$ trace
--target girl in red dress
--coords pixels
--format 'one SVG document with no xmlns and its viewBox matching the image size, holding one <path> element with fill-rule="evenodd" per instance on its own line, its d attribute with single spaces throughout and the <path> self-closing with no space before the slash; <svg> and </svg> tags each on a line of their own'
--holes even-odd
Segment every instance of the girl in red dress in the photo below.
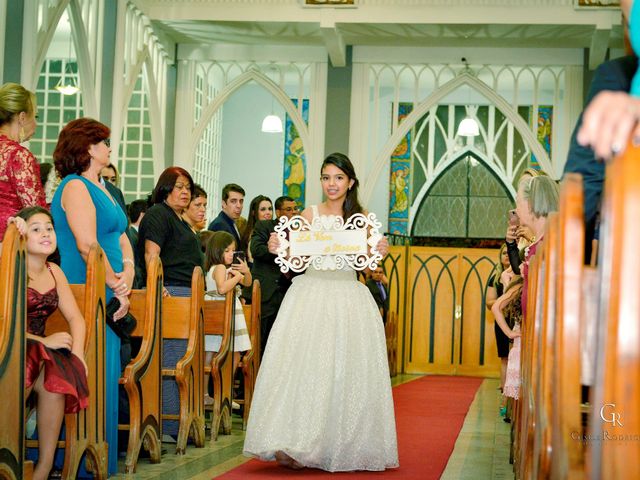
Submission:
<svg viewBox="0 0 640 480">
<path fill-rule="evenodd" d="M 27 300 L 27 346 L 25 384 L 27 398 L 33 391 L 37 397 L 36 407 L 39 444 L 38 461 L 33 475 L 34 480 L 47 479 L 53 464 L 53 460 L 64 414 L 77 412 L 88 405 L 87 369 L 84 358 L 85 322 L 64 274 L 58 266 L 46 261 L 56 248 L 56 237 L 50 213 L 41 206 L 23 208 L 12 221 L 16 223 L 20 232 L 27 235 L 27 269 L 28 277 Z M 58 307 L 69 324 L 70 333 L 60 332 L 45 336 L 45 327 L 47 319 Z"/>
</svg>

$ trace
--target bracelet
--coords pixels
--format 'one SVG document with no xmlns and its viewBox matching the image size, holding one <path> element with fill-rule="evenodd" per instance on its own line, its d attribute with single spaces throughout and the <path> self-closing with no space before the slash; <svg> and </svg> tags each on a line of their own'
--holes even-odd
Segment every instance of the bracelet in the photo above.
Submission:
<svg viewBox="0 0 640 480">
<path fill-rule="evenodd" d="M 124 258 L 123 261 L 123 265 L 127 263 L 131 264 L 131 265 L 135 270 L 135 265 L 134 261 L 130 258 Z"/>
</svg>

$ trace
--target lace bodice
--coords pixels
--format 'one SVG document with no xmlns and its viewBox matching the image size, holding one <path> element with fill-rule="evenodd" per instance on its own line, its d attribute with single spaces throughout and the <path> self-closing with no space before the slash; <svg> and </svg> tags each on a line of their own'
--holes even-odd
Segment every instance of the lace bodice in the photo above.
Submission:
<svg viewBox="0 0 640 480">
<path fill-rule="evenodd" d="M 27 331 L 31 334 L 40 336 L 44 336 L 45 330 L 46 322 L 49 317 L 58 307 L 58 296 L 56 286 L 43 294 L 32 288 L 28 287 L 27 290 Z"/>
<path fill-rule="evenodd" d="M 27 289 L 27 331 L 31 334 L 40 336 L 44 336 L 45 330 L 46 322 L 49 317 L 58 307 L 58 299 L 57 286 L 55 286 L 43 294 L 29 286 Z M 47 264 L 47 268 L 55 280 L 49 264 Z"/>
</svg>

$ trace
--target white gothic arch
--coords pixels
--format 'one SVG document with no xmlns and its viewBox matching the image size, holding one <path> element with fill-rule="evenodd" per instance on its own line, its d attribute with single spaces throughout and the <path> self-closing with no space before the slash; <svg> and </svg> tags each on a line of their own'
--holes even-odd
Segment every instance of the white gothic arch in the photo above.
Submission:
<svg viewBox="0 0 640 480">
<path fill-rule="evenodd" d="M 283 107 L 296 127 L 303 144 L 307 162 L 307 168 L 314 163 L 314 157 L 315 153 L 312 148 L 308 126 L 304 121 L 299 110 L 293 103 L 286 92 L 259 70 L 251 68 L 223 87 L 220 91 L 204 109 L 201 116 L 192 132 L 188 145 L 188 152 L 187 159 L 194 159 L 201 138 L 210 120 L 225 102 L 241 87 L 249 82 L 254 81 L 270 92 Z"/>
<path fill-rule="evenodd" d="M 431 94 L 428 98 L 417 106 L 412 111 L 394 131 L 376 157 L 370 174 L 365 183 L 362 196 L 364 205 L 369 202 L 374 192 L 375 186 L 379 178 L 398 144 L 415 124 L 445 97 L 461 86 L 467 85 L 482 95 L 494 105 L 512 124 L 536 158 L 544 170 L 550 173 L 554 171 L 547 153 L 539 142 L 529 126 L 504 98 L 484 83 L 468 73 L 462 73 Z"/>
</svg>

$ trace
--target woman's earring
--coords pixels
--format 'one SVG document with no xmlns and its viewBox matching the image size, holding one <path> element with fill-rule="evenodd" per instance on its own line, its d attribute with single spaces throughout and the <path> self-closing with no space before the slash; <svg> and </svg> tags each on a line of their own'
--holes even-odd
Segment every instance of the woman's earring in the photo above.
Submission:
<svg viewBox="0 0 640 480">
<path fill-rule="evenodd" d="M 19 143 L 21 143 L 25 141 L 26 137 L 25 131 L 23 126 L 20 127 L 19 136 Z"/>
</svg>

